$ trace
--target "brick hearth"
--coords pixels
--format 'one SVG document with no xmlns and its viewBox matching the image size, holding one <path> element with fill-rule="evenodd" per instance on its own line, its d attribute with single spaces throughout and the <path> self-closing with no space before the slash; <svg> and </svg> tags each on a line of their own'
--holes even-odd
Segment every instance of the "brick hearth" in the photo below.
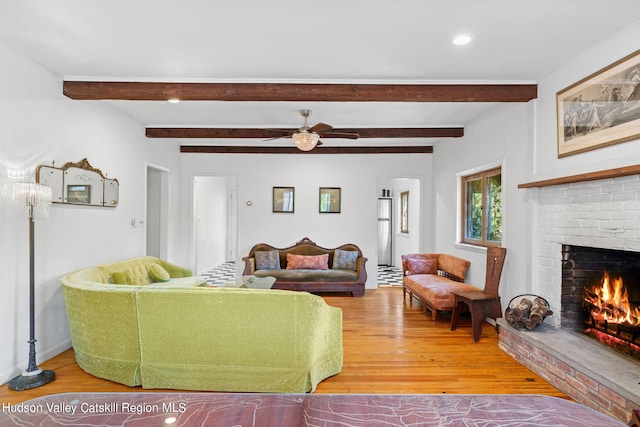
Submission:
<svg viewBox="0 0 640 427">
<path fill-rule="evenodd" d="M 532 331 L 521 331 L 512 327 L 503 319 L 498 319 L 500 348 L 521 363 L 545 379 L 551 384 L 578 402 L 625 422 L 629 421 L 631 411 L 640 407 L 640 371 L 636 362 L 583 335 L 563 329 L 557 329 L 545 324 Z"/>
</svg>

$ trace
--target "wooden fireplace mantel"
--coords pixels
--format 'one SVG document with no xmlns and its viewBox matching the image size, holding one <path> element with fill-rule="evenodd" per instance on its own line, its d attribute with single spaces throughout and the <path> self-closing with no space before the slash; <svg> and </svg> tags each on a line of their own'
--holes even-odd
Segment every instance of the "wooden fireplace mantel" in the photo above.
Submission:
<svg viewBox="0 0 640 427">
<path fill-rule="evenodd" d="M 640 165 L 632 165 L 634 166 L 629 166 L 604 170 L 556 178 L 520 184 L 519 183 L 518 188 L 532 188 L 566 184 L 602 179 L 606 179 L 633 175 L 640 174 Z"/>
</svg>

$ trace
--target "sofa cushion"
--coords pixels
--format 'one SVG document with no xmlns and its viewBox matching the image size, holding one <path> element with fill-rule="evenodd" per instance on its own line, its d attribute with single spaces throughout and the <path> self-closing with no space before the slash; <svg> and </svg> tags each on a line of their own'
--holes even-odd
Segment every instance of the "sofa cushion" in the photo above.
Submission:
<svg viewBox="0 0 640 427">
<path fill-rule="evenodd" d="M 272 270 L 281 268 L 280 263 L 279 254 L 279 250 L 271 250 L 267 251 L 256 251 L 255 254 L 256 269 L 268 269 Z"/>
<path fill-rule="evenodd" d="M 452 310 L 454 305 L 455 297 L 451 292 L 462 292 L 481 291 L 481 289 L 467 283 L 454 281 L 442 276 L 431 274 L 416 274 L 418 275 L 406 276 L 403 278 L 403 282 L 406 287 L 421 300 L 428 302 L 431 307 L 437 310 L 448 311 Z"/>
<path fill-rule="evenodd" d="M 328 254 L 316 255 L 310 256 L 302 255 L 298 255 L 287 253 L 287 270 L 301 269 L 320 270 L 328 270 Z"/>
<path fill-rule="evenodd" d="M 429 260 L 433 261 L 436 265 L 436 269 L 438 269 L 438 262 L 439 254 L 432 254 L 416 253 L 411 254 L 405 254 L 401 255 L 402 264 L 403 270 L 405 273 L 409 274 L 409 268 L 408 261 L 411 259 L 418 259 Z"/>
<path fill-rule="evenodd" d="M 407 259 L 408 275 L 423 274 L 437 274 L 437 263 L 433 260 L 422 257 L 412 257 Z"/>
<path fill-rule="evenodd" d="M 301 269 L 291 270 L 281 269 L 279 270 L 255 270 L 254 275 L 258 277 L 265 277 L 270 276 L 275 278 L 279 282 L 296 282 L 300 283 L 315 282 L 354 282 L 358 277 L 355 271 L 349 270 L 339 270 L 335 269 L 319 270 Z"/>
<path fill-rule="evenodd" d="M 356 251 L 351 251 L 336 249 L 334 252 L 333 263 L 332 268 L 336 269 L 357 270 L 357 259 L 360 254 Z"/>
<path fill-rule="evenodd" d="M 169 274 L 160 264 L 156 263 L 151 263 L 148 267 L 148 273 L 151 278 L 154 282 L 168 282 L 171 278 Z"/>
</svg>

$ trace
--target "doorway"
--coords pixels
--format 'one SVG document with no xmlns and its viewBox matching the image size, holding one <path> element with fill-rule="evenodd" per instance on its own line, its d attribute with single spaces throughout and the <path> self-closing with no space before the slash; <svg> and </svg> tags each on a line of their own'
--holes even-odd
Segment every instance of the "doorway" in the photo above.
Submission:
<svg viewBox="0 0 640 427">
<path fill-rule="evenodd" d="M 233 176 L 194 176 L 193 181 L 193 219 L 195 271 L 199 274 L 222 264 L 235 261 L 236 255 L 236 227 L 237 219 L 236 186 L 237 178 Z"/>
<path fill-rule="evenodd" d="M 145 217 L 146 227 L 146 255 L 154 256 L 163 259 L 167 258 L 168 211 L 168 179 L 169 171 L 166 169 L 147 164 L 146 207 L 146 213 Z"/>
<path fill-rule="evenodd" d="M 388 178 L 379 177 L 377 183 L 377 222 L 378 265 L 401 268 L 401 254 L 416 253 L 422 249 L 422 201 L 422 186 L 421 179 L 417 178 L 392 177 Z M 404 225 L 407 229 L 401 230 L 400 218 L 406 219 Z M 402 204 L 401 195 L 407 197 Z"/>
</svg>

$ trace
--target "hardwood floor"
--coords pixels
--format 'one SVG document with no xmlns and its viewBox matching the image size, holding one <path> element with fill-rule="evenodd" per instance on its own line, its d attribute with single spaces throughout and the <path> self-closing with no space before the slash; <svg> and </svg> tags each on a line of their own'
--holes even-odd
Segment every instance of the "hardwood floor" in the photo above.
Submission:
<svg viewBox="0 0 640 427">
<path fill-rule="evenodd" d="M 451 393 L 462 394 L 537 394 L 569 398 L 498 348 L 498 337 L 494 328 L 487 324 L 483 326 L 481 340 L 473 344 L 470 321 L 463 317 L 456 331 L 449 331 L 449 316 L 445 313 L 439 313 L 437 322 L 432 322 L 418 303 L 403 303 L 401 287 L 382 287 L 377 290 L 367 290 L 363 298 L 338 295 L 328 295 L 324 297 L 328 304 L 343 308 L 343 331 L 344 365 L 341 373 L 320 383 L 315 393 L 365 393 L 406 394 L 424 393 L 433 394 Z M 38 388 L 21 392 L 9 390 L 6 383 L 0 387 L 0 403 L 12 404 L 49 394 L 69 392 L 106 392 L 161 391 L 129 387 L 94 377 L 81 370 L 76 363 L 71 349 L 39 365 L 42 369 L 54 369 L 57 381 Z"/>
</svg>

